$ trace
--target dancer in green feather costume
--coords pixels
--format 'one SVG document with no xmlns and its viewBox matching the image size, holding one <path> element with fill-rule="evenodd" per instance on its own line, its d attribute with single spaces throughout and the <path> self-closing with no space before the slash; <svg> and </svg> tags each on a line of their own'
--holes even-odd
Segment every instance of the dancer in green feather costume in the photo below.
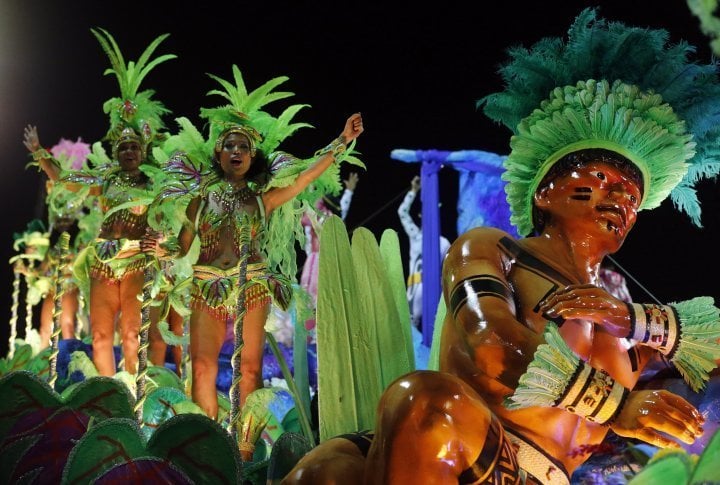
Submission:
<svg viewBox="0 0 720 485">
<path fill-rule="evenodd" d="M 308 160 L 302 160 L 275 149 L 282 140 L 307 123 L 289 123 L 303 105 L 292 105 L 276 118 L 262 109 L 267 103 L 293 95 L 285 92 L 273 92 L 274 88 L 288 79 L 283 77 L 273 79 L 248 93 L 239 69 L 233 65 L 234 83 L 212 76 L 224 89 L 209 92 L 228 101 L 228 105 L 201 109 L 201 116 L 209 121 L 208 140 L 185 118 L 178 119 L 181 131 L 169 139 L 163 148 L 168 157 L 166 165 L 156 176 L 166 178 L 157 197 L 159 210 L 170 219 L 181 211 L 182 226 L 177 234 L 150 234 L 143 243 L 144 250 L 166 258 L 186 254 L 196 236 L 200 243 L 199 255 L 194 266 L 190 324 L 190 351 L 192 363 L 192 399 L 213 419 L 217 418 L 218 408 L 216 384 L 218 357 L 230 323 L 235 320 L 236 346 L 233 362 L 234 377 L 230 391 L 232 401 L 241 407 L 250 393 L 262 386 L 262 358 L 265 340 L 265 325 L 271 301 L 286 310 L 291 294 L 290 279 L 296 274 L 294 237 L 302 238 L 301 201 L 313 202 L 335 184 L 339 186 L 339 162 L 356 160 L 346 148 L 363 132 L 362 116 L 358 112 L 348 118 L 339 136 Z M 239 354 L 239 383 L 235 381 L 235 354 Z"/>
<path fill-rule="evenodd" d="M 111 62 L 104 74 L 116 76 L 120 90 L 119 95 L 105 102 L 103 108 L 111 123 L 105 137 L 113 151 L 109 158 L 100 141 L 94 144 L 92 153 L 88 157 L 91 163 L 80 170 L 64 170 L 40 144 L 33 126 L 26 130 L 26 145 L 33 153 L 34 159 L 51 180 L 60 182 L 66 189 L 87 195 L 99 196 L 99 208 L 103 218 L 94 240 L 78 255 L 74 269 L 79 284 L 89 299 L 89 313 L 93 344 L 93 361 L 100 375 L 113 376 L 117 370 L 113 349 L 116 321 L 120 329 L 125 370 L 132 374 L 137 372 L 141 304 L 138 298 L 143 286 L 144 255 L 140 252 L 139 241 L 147 229 L 147 201 L 151 180 L 140 168 L 152 162 L 150 152 L 153 144 L 163 138 L 161 131 L 164 127 L 162 116 L 170 112 L 158 101 L 153 99 L 154 90 L 140 90 L 141 82 L 156 65 L 177 57 L 169 53 L 150 59 L 154 52 L 169 34 L 164 34 L 154 39 L 137 60 L 126 62 L 114 38 L 104 29 L 90 29 Z"/>
</svg>

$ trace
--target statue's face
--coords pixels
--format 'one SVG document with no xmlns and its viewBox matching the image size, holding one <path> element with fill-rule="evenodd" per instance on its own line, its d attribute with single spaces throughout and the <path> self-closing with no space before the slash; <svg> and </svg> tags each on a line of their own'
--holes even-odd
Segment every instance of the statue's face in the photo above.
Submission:
<svg viewBox="0 0 720 485">
<path fill-rule="evenodd" d="M 624 171 L 614 165 L 603 162 L 590 162 L 556 178 L 536 193 L 536 205 L 550 215 L 551 224 L 562 225 L 574 231 L 581 230 L 583 234 L 613 243 L 613 252 L 618 249 L 635 222 L 642 195 L 639 185 Z"/>
</svg>

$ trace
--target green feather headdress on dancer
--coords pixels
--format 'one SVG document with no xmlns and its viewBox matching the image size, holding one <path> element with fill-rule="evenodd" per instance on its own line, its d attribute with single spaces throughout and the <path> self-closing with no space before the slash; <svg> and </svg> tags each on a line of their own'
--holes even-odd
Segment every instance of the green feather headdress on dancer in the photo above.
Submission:
<svg viewBox="0 0 720 485">
<path fill-rule="evenodd" d="M 167 54 L 151 59 L 158 46 L 167 38 L 169 34 L 163 34 L 155 38 L 143 52 L 137 61 L 126 61 L 112 35 L 102 28 L 90 29 L 109 59 L 111 66 L 104 71 L 104 75 L 115 75 L 121 95 L 108 99 L 103 105 L 103 110 L 109 117 L 109 128 L 103 139 L 111 144 L 111 157 L 107 153 L 100 142 L 95 142 L 88 157 L 89 164 L 82 169 L 60 174 L 65 181 L 78 182 L 90 185 L 101 184 L 104 178 L 120 169 L 117 163 L 117 148 L 123 141 L 135 141 L 139 143 L 145 163 L 152 163 L 152 145 L 156 145 L 168 137 L 163 131 L 165 127 L 162 117 L 171 113 L 161 102 L 153 99 L 154 91 L 149 89 L 140 91 L 141 83 L 151 70 L 161 63 L 176 58 L 175 54 Z"/>
<path fill-rule="evenodd" d="M 171 113 L 161 102 L 153 99 L 154 90 L 138 91 L 143 80 L 158 64 L 178 57 L 173 54 L 167 54 L 151 59 L 152 55 L 157 48 L 170 34 L 163 34 L 154 39 L 141 55 L 136 62 L 130 61 L 126 63 L 120 50 L 113 37 L 105 29 L 90 29 L 111 61 L 111 67 L 106 69 L 104 75 L 116 75 L 120 91 L 120 96 L 111 98 L 103 104 L 103 109 L 110 119 L 110 126 L 105 138 L 112 143 L 113 159 L 117 159 L 117 146 L 122 142 L 131 140 L 140 142 L 143 156 L 148 155 L 147 150 L 150 143 L 160 141 L 163 137 L 161 130 L 165 128 L 162 116 Z"/>
<path fill-rule="evenodd" d="M 291 185 L 300 173 L 314 162 L 316 158 L 300 159 L 278 149 L 280 144 L 299 129 L 313 126 L 307 123 L 294 121 L 297 114 L 309 105 L 293 103 L 276 116 L 265 110 L 268 104 L 294 96 L 293 92 L 275 91 L 277 87 L 289 80 L 284 75 L 271 79 L 252 91 L 248 91 L 240 69 L 232 65 L 233 82 L 209 74 L 221 87 L 206 94 L 223 97 L 227 104 L 201 108 L 200 115 L 208 124 L 207 140 L 188 118 L 177 118 L 181 130 L 165 142 L 161 150 L 156 150 L 156 159 L 166 158 L 166 165 L 158 175 L 165 178 L 162 191 L 156 199 L 163 202 L 163 212 L 170 212 L 180 220 L 185 218 L 183 208 L 202 186 L 215 182 L 218 176 L 212 166 L 214 157 L 221 149 L 223 140 L 231 133 L 241 133 L 250 140 L 252 152 L 256 155 L 259 150 L 267 162 L 260 175 L 248 181 L 248 186 L 259 193 L 278 187 Z M 303 242 L 304 236 L 300 220 L 303 211 L 312 207 L 323 195 L 340 193 L 341 187 L 339 167 L 341 161 L 365 167 L 353 152 L 354 140 L 346 151 L 337 157 L 337 162 L 293 200 L 276 208 L 268 222 L 268 244 L 263 249 L 267 257 L 269 270 L 292 276 L 297 272 L 295 247 L 286 243 L 293 239 Z M 283 241 L 280 245 L 271 242 Z"/>
<path fill-rule="evenodd" d="M 538 224 L 533 217 L 533 197 L 543 179 L 557 161 L 566 155 L 586 149 L 605 149 L 623 156 L 639 169 L 643 179 L 643 196 L 640 209 L 655 209 L 669 196 L 677 209 L 687 214 L 695 225 L 700 226 L 701 209 L 694 186 L 699 180 L 714 177 L 720 172 L 720 146 L 717 141 L 720 130 L 720 87 L 716 62 L 702 64 L 688 60 L 695 48 L 684 42 L 669 44 L 666 30 L 632 27 L 598 18 L 595 9 L 584 9 L 570 27 L 567 38 L 545 38 L 529 48 L 516 47 L 509 50 L 510 60 L 499 69 L 506 89 L 480 99 L 477 104 L 491 119 L 504 124 L 513 132 L 510 142 L 511 152 L 504 162 L 507 200 L 511 210 L 511 221 L 523 236 L 531 234 Z M 720 356 L 720 312 L 711 298 L 702 297 L 672 305 L 680 335 L 668 357 L 694 390 L 701 390 Z M 570 376 L 561 371 L 576 367 L 577 359 L 568 347 L 564 353 L 558 351 L 562 339 L 552 337 L 553 326 L 549 323 L 545 334 L 549 344 L 540 345 L 533 361 L 507 405 L 511 408 L 557 404 L 558 393 L 551 383 L 566 382 Z M 636 304 L 638 316 L 651 308 Z"/>
<path fill-rule="evenodd" d="M 135 141 L 140 145 L 143 159 L 142 171 L 156 163 L 152 157 L 152 148 L 167 138 L 162 117 L 171 113 L 161 102 L 153 99 L 154 90 L 140 90 L 142 81 L 157 65 L 177 57 L 174 53 L 152 57 L 158 47 L 170 34 L 163 34 L 155 38 L 145 49 L 136 61 L 126 61 L 117 43 L 111 34 L 102 28 L 90 29 L 110 61 L 110 67 L 104 71 L 104 75 L 114 75 L 118 83 L 119 95 L 110 98 L 102 106 L 109 119 L 109 127 L 103 140 L 95 142 L 87 156 L 88 162 L 79 170 L 70 170 L 63 166 L 60 175 L 62 182 L 78 183 L 85 187 L 76 193 L 82 195 L 87 193 L 86 187 L 104 185 L 121 171 L 117 155 L 118 146 L 124 142 Z M 145 188 L 129 186 L 123 191 L 130 202 L 117 204 L 103 214 L 94 207 L 79 221 L 80 234 L 78 240 L 87 243 L 96 236 L 102 223 L 101 217 L 116 217 L 118 212 L 136 206 L 149 204 L 153 199 L 153 194 Z M 88 271 L 88 250 L 80 253 L 75 265 L 75 275 L 84 292 L 89 288 Z M 111 153 L 110 157 L 103 146 L 103 141 L 110 143 Z"/>
</svg>

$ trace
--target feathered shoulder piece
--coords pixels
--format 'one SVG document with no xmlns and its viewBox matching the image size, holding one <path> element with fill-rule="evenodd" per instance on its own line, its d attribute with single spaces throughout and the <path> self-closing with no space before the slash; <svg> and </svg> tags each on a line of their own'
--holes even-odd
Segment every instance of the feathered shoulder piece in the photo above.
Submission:
<svg viewBox="0 0 720 485">
<path fill-rule="evenodd" d="M 104 112 L 110 116 L 110 127 L 106 135 L 106 139 L 114 141 L 120 138 L 124 129 L 130 128 L 142 137 L 146 145 L 162 136 L 161 131 L 165 127 L 161 117 L 171 112 L 161 102 L 153 99 L 154 91 L 149 89 L 140 92 L 140 86 L 144 78 L 159 64 L 178 56 L 171 54 L 167 54 L 151 59 L 154 52 L 160 44 L 167 38 L 169 34 L 163 34 L 154 39 L 137 60 L 126 62 L 114 38 L 106 30 L 99 28 L 90 30 L 97 39 L 110 60 L 111 67 L 105 70 L 104 75 L 114 75 L 117 79 L 120 90 L 120 96 L 111 98 L 103 104 Z"/>
<path fill-rule="evenodd" d="M 532 232 L 531 208 L 533 195 L 544 175 L 559 158 L 571 152 L 587 148 L 604 148 L 621 154 L 637 165 L 644 177 L 644 196 L 641 209 L 655 208 L 670 194 L 676 207 L 689 215 L 695 225 L 700 225 L 700 207 L 693 187 L 698 180 L 716 176 L 720 171 L 720 147 L 714 142 L 720 133 L 720 85 L 717 74 L 717 63 L 702 64 L 688 60 L 695 49 L 684 42 L 669 44 L 666 30 L 632 27 L 598 18 L 596 9 L 585 9 L 576 19 L 568 31 L 567 39 L 555 38 L 542 39 L 530 48 L 516 47 L 509 50 L 510 60 L 499 69 L 505 86 L 503 91 L 482 98 L 477 103 L 490 118 L 506 125 L 514 134 L 511 139 L 511 154 L 506 161 L 504 178 L 513 221 L 522 236 Z"/>
</svg>

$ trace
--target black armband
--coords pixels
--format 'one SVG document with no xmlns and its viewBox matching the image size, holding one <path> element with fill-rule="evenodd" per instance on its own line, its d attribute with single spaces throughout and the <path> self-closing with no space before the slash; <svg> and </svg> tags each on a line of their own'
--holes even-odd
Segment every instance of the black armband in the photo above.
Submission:
<svg viewBox="0 0 720 485">
<path fill-rule="evenodd" d="M 455 318 L 461 306 L 469 302 L 477 302 L 478 298 L 488 296 L 500 298 L 508 302 L 512 301 L 512 293 L 506 283 L 502 280 L 492 275 L 485 274 L 473 276 L 460 281 L 453 290 L 450 297 L 450 311 Z"/>
</svg>

